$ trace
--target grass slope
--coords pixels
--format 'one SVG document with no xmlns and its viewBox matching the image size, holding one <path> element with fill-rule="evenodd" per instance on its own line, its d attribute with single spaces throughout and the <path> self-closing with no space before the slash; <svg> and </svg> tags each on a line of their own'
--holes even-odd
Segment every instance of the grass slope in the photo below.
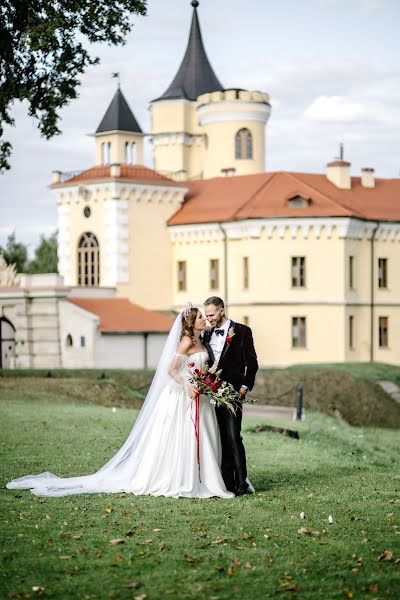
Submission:
<svg viewBox="0 0 400 600">
<path fill-rule="evenodd" d="M 396 403 L 376 382 L 380 379 L 388 379 L 400 385 L 400 368 L 394 366 L 376 363 L 347 363 L 327 365 L 299 365 L 284 369 L 262 369 L 258 372 L 255 387 L 252 394 L 262 404 L 295 406 L 295 386 L 302 383 L 304 391 L 305 408 L 343 419 L 350 424 L 359 426 L 372 425 L 383 427 L 400 427 L 400 404 Z M 21 392 L 28 390 L 59 397 L 62 401 L 93 402 L 109 406 L 126 406 L 139 408 L 147 390 L 153 374 L 150 370 L 129 370 L 113 369 L 104 371 L 108 379 L 99 379 L 102 370 L 67 369 L 50 371 L 54 377 L 46 378 L 47 370 L 26 370 L 0 371 L 0 393 Z"/>
<path fill-rule="evenodd" d="M 89 495 L 47 499 L 33 497 L 29 491 L 2 490 L 0 498 L 2 547 L 0 582 L 0 598 L 33 598 L 42 594 L 32 591 L 33 586 L 44 587 L 43 598 L 83 600 L 144 598 L 148 600 L 197 598 L 210 600 L 283 598 L 316 599 L 354 598 L 393 599 L 398 598 L 399 516 L 399 495 L 398 432 L 388 429 L 353 428 L 322 415 L 308 413 L 306 422 L 296 424 L 300 432 L 300 441 L 269 433 L 253 433 L 250 428 L 261 419 L 247 419 L 244 429 L 250 476 L 257 490 L 257 494 L 232 500 L 167 499 L 126 495 Z M 49 470 L 61 475 L 74 475 L 92 472 L 102 465 L 124 441 L 132 425 L 135 412 L 122 407 L 114 413 L 105 406 L 69 403 L 34 390 L 25 393 L 8 391 L 1 394 L 1 485 L 17 476 Z M 297 533 L 301 526 L 313 533 Z M 113 545 L 111 539 L 121 539 L 124 543 Z M 126 588 L 133 582 L 140 582 L 137 588 Z M 301 511 L 305 512 L 306 520 L 298 518 Z M 330 514 L 335 518 L 331 525 L 327 519 Z"/>
</svg>

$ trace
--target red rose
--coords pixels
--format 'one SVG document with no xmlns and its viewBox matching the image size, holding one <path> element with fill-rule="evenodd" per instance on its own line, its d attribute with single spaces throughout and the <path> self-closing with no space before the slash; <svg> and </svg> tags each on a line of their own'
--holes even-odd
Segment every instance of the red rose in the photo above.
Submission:
<svg viewBox="0 0 400 600">
<path fill-rule="evenodd" d="M 194 371 L 198 376 L 200 373 L 199 369 L 195 369 Z"/>
<path fill-rule="evenodd" d="M 215 381 L 210 387 L 212 391 L 217 391 L 221 385 L 221 382 L 219 381 Z"/>
<path fill-rule="evenodd" d="M 188 364 L 189 367 L 193 367 L 196 365 L 194 364 L 196 363 L 192 362 Z"/>
<path fill-rule="evenodd" d="M 204 378 L 204 384 L 205 384 L 210 386 L 215 380 L 216 376 L 213 374 L 207 373 L 207 374 Z"/>
<path fill-rule="evenodd" d="M 227 343 L 231 343 L 232 342 L 232 338 L 231 337 L 227 337 L 226 340 Z"/>
</svg>

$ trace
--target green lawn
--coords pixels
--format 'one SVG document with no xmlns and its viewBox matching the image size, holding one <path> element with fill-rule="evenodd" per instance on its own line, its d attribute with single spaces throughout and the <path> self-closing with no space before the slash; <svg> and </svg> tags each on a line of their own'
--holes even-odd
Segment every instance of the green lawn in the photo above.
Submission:
<svg viewBox="0 0 400 600">
<path fill-rule="evenodd" d="M 257 490 L 257 494 L 232 500 L 167 499 L 126 495 L 90 495 L 45 499 L 32 496 L 29 491 L 1 490 L 2 540 L 0 598 L 44 598 L 84 600 L 111 598 L 156 600 L 194 598 L 212 600 L 282 598 L 314 599 L 365 598 L 378 600 L 398 598 L 400 545 L 399 508 L 400 468 L 398 463 L 399 433 L 393 429 L 355 428 L 320 414 L 307 412 L 306 422 L 290 425 L 300 430 L 300 441 L 270 433 L 252 433 L 251 428 L 263 419 L 248 419 L 244 425 L 250 477 Z M 20 475 L 48 470 L 61 475 L 88 474 L 101 466 L 123 442 L 131 427 L 135 414 L 133 410 L 68 402 L 42 390 L 29 390 L 25 392 L 3 389 L 0 395 L 1 443 L 1 485 Z M 44 593 L 32 591 L 33 586 L 44 587 Z M 124 587 L 134 582 L 140 582 L 136 588 Z M 299 515 L 303 510 L 307 519 L 301 520 Z M 328 523 L 328 515 L 333 515 L 333 524 Z M 124 541 L 115 545 L 110 540 Z"/>
</svg>

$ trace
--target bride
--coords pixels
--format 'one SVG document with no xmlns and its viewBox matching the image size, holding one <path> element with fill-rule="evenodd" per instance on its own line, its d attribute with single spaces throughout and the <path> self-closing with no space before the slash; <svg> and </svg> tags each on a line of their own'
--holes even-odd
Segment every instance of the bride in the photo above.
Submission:
<svg viewBox="0 0 400 600">
<path fill-rule="evenodd" d="M 29 489 L 37 496 L 63 496 L 77 494 L 106 492 L 110 493 L 125 492 L 137 495 L 201 498 L 215 497 L 231 498 L 235 495 L 227 491 L 220 470 L 221 451 L 219 430 L 214 409 L 205 396 L 200 396 L 198 432 L 195 427 L 196 421 L 194 396 L 197 391 L 190 381 L 190 367 L 200 368 L 207 362 L 208 354 L 201 341 L 200 335 L 206 324 L 205 319 L 198 308 L 189 307 L 177 317 L 166 342 L 153 380 L 141 410 L 125 443 L 109 461 L 95 473 L 83 476 L 62 478 L 49 472 L 21 477 L 6 484 L 8 489 Z"/>
</svg>

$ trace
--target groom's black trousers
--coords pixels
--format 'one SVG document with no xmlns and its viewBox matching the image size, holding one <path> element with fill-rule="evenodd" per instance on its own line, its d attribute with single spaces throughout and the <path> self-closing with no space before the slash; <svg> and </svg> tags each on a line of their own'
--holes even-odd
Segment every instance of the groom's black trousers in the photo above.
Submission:
<svg viewBox="0 0 400 600">
<path fill-rule="evenodd" d="M 247 476 L 246 459 L 245 451 L 241 435 L 242 409 L 242 404 L 238 402 L 236 415 L 232 413 L 224 407 L 217 407 L 216 413 L 220 431 L 222 450 L 222 460 L 221 469 L 222 475 L 225 485 L 228 490 L 233 491 L 245 484 Z"/>
</svg>

